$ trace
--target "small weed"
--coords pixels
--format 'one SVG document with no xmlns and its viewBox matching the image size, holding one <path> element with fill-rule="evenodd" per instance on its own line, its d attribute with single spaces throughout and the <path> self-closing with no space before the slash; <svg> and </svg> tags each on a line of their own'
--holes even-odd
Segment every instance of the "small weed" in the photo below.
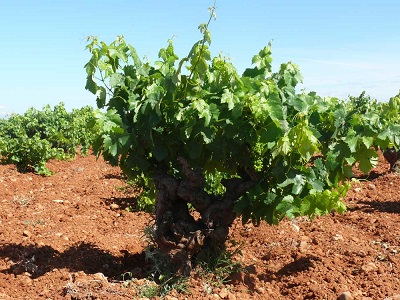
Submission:
<svg viewBox="0 0 400 300">
<path fill-rule="evenodd" d="M 38 265 L 35 264 L 36 260 L 35 255 L 30 256 L 30 257 L 26 254 L 21 252 L 20 259 L 13 267 L 13 272 L 16 273 L 21 273 L 24 271 L 30 274 L 30 275 L 37 274 L 39 269 Z"/>
<path fill-rule="evenodd" d="M 170 291 L 175 290 L 179 293 L 189 293 L 189 290 L 186 278 L 176 275 L 176 268 L 171 262 L 170 257 L 157 248 L 155 244 L 153 226 L 150 225 L 144 229 L 144 239 L 148 245 L 145 250 L 145 260 L 151 262 L 151 268 L 148 272 L 148 278 L 139 285 L 133 277 L 132 271 L 122 274 L 122 279 L 125 286 L 133 285 L 137 285 L 138 293 L 140 297 L 152 298 L 157 296 L 162 297 L 168 294 Z"/>
<path fill-rule="evenodd" d="M 17 196 L 15 195 L 12 202 L 15 204 L 17 204 L 23 206 L 28 206 L 31 202 L 31 198 L 29 197 L 21 196 Z"/>
<path fill-rule="evenodd" d="M 217 246 L 211 247 L 206 247 L 196 258 L 194 262 L 197 266 L 195 270 L 199 276 L 204 277 L 204 292 L 207 294 L 211 293 L 214 287 L 220 287 L 229 282 L 230 278 L 233 274 L 246 271 L 245 267 L 242 266 L 240 262 L 233 260 L 234 255 L 241 255 L 241 248 L 244 243 L 238 244 L 231 239 L 229 247 L 223 246 L 222 248 Z M 161 296 L 168 294 L 171 290 L 175 290 L 180 293 L 189 293 L 189 288 L 186 277 L 177 276 L 176 270 L 176 266 L 172 265 L 170 257 L 157 248 L 154 239 L 154 226 L 149 225 L 144 231 L 145 236 L 144 240 L 149 244 L 145 251 L 146 256 L 146 260 L 151 261 L 152 265 L 150 272 L 149 279 L 154 283 L 143 285 L 141 295 L 150 298 L 156 295 Z"/>
<path fill-rule="evenodd" d="M 150 197 L 146 195 L 148 193 L 144 192 L 143 194 L 139 196 L 137 203 L 137 209 L 138 211 L 153 212 L 155 209 L 155 197 Z"/>
<path fill-rule="evenodd" d="M 123 192 L 125 194 L 140 194 L 140 193 L 142 189 L 136 185 L 136 183 L 132 180 L 127 180 L 125 186 L 119 186 L 121 187 L 114 186 L 115 190 Z"/>
<path fill-rule="evenodd" d="M 197 271 L 199 275 L 206 279 L 207 290 L 209 286 L 220 287 L 228 283 L 229 283 L 229 279 L 233 274 L 241 272 L 246 272 L 245 266 L 244 268 L 241 263 L 233 260 L 234 255 L 241 255 L 241 248 L 244 244 L 237 244 L 234 240 L 229 240 L 234 250 L 227 250 L 225 246 L 221 249 L 218 247 L 212 247 L 206 248 L 197 256 L 196 262 L 198 266 Z"/>
<path fill-rule="evenodd" d="M 23 223 L 25 223 L 25 225 L 31 225 L 35 227 L 36 226 L 41 224 L 42 222 L 42 220 L 32 221 L 34 220 L 27 220 Z"/>
<path fill-rule="evenodd" d="M 121 273 L 122 281 L 122 285 L 126 288 L 130 287 L 131 286 L 135 286 L 135 279 L 132 272 L 126 272 L 122 274 Z"/>
<path fill-rule="evenodd" d="M 138 211 L 153 212 L 155 209 L 155 203 L 156 191 L 143 187 L 140 183 L 138 184 L 131 180 L 127 180 L 125 186 L 114 187 L 116 191 L 119 191 L 126 195 L 131 195 L 136 201 L 135 207 L 129 205 L 125 210 L 130 212 L 134 211 Z"/>
<path fill-rule="evenodd" d="M 176 267 L 171 263 L 170 257 L 157 248 L 153 246 L 148 246 L 145 251 L 146 256 L 146 260 L 151 262 L 152 267 L 150 271 L 149 279 L 156 283 L 157 287 L 157 295 L 162 296 L 167 295 L 170 291 L 175 290 L 179 293 L 189 293 L 187 282 L 187 278 L 181 276 L 177 276 Z M 149 288 L 151 289 L 151 285 Z"/>
<path fill-rule="evenodd" d="M 167 295 L 170 291 L 175 290 L 181 293 L 183 292 L 188 293 L 188 287 L 185 280 L 179 280 L 177 277 L 173 276 L 166 280 L 162 275 L 155 278 L 154 274 L 151 274 L 148 279 L 138 279 L 134 278 L 132 272 L 126 272 L 120 276 L 122 276 L 123 285 L 125 288 L 132 287 L 136 290 L 140 298 L 147 298 L 162 297 Z"/>
<path fill-rule="evenodd" d="M 159 295 L 160 295 L 159 288 L 159 286 L 155 283 L 149 283 L 144 285 L 139 288 L 139 296 L 142 298 L 153 298 Z"/>
</svg>

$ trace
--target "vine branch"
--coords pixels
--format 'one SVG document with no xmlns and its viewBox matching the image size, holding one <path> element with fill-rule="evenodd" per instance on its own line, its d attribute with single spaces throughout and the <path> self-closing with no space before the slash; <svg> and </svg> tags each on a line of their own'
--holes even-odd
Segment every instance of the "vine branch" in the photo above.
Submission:
<svg viewBox="0 0 400 300">
<path fill-rule="evenodd" d="M 193 66 L 193 67 L 189 76 L 189 80 L 192 78 L 194 71 L 196 68 L 199 62 L 204 50 L 204 48 L 206 41 L 206 32 L 208 31 L 209 25 L 212 19 L 215 18 L 216 1 L 214 1 L 214 5 L 213 6 L 209 8 L 210 14 L 210 16 L 207 23 L 206 23 L 204 32 L 203 33 L 203 38 L 201 42 L 201 46 L 199 55 L 198 56 L 197 60 Z"/>
</svg>

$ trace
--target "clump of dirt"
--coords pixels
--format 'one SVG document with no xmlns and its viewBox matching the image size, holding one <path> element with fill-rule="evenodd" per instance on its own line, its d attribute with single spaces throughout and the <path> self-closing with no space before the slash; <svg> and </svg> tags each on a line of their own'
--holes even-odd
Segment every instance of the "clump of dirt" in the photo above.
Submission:
<svg viewBox="0 0 400 300">
<path fill-rule="evenodd" d="M 102 159 L 96 160 L 92 154 L 86 157 L 78 156 L 74 161 L 52 161 L 47 165 L 54 175 L 50 177 L 19 173 L 12 165 L 0 166 L 0 299 L 129 299 L 144 297 L 140 292 L 143 286 L 151 287 L 153 283 L 146 278 L 151 265 L 145 258 L 146 239 L 143 232 L 153 219 L 151 214 L 135 211 L 135 195 L 130 192 L 119 169 L 108 165 Z M 400 237 L 398 230 L 400 207 L 400 175 L 388 172 L 389 166 L 381 156 L 378 167 L 368 177 L 356 172 L 359 181 L 353 181 L 353 187 L 346 198 L 347 212 L 341 215 L 334 213 L 311 220 L 304 218 L 283 221 L 279 226 L 243 224 L 237 219 L 231 229 L 230 238 L 238 243 L 243 242 L 240 253 L 233 257 L 245 267 L 245 271 L 234 274 L 227 283 L 223 284 L 195 275 L 187 281 L 189 293 L 179 294 L 174 290 L 164 299 L 335 299 L 346 292 L 356 299 L 400 299 Z"/>
</svg>

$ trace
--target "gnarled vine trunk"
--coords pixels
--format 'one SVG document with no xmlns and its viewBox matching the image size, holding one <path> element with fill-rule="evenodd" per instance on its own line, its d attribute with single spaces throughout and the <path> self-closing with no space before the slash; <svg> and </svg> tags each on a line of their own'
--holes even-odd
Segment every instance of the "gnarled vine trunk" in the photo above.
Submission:
<svg viewBox="0 0 400 300">
<path fill-rule="evenodd" d="M 386 149 L 383 154 L 385 159 L 389 162 L 390 166 L 390 171 L 393 172 L 400 173 L 400 151 L 397 151 L 393 148 L 389 148 L 391 149 Z"/>
<path fill-rule="evenodd" d="M 190 274 L 192 267 L 192 258 L 204 247 L 224 244 L 229 234 L 229 228 L 236 217 L 234 210 L 234 204 L 255 182 L 255 177 L 247 176 L 245 172 L 242 178 L 225 179 L 221 182 L 227 190 L 223 196 L 208 194 L 204 189 L 204 176 L 200 170 L 193 170 L 185 159 L 181 157 L 178 160 L 182 169 L 183 178 L 179 179 L 174 177 L 166 172 L 159 172 L 154 178 L 158 192 L 156 202 L 156 221 L 154 235 L 155 240 L 160 249 L 171 257 L 172 261 L 178 268 L 180 273 L 186 277 Z M 201 216 L 196 219 L 189 211 L 188 202 Z"/>
</svg>

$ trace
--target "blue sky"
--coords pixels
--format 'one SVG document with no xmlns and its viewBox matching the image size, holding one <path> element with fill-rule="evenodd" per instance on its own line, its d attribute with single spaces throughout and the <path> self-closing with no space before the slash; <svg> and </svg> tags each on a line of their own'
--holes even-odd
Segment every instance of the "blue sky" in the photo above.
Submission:
<svg viewBox="0 0 400 300">
<path fill-rule="evenodd" d="M 156 61 L 158 51 L 174 35 L 174 43 L 177 54 L 181 57 L 186 55 L 194 42 L 201 38 L 196 26 L 208 20 L 208 7 L 213 5 L 214 1 L 186 0 L 107 1 L 99 0 L 0 0 L 0 117 L 13 112 L 22 113 L 32 106 L 40 109 L 46 104 L 56 105 L 63 100 L 68 109 L 91 105 L 95 106 L 95 97 L 84 89 L 86 73 L 83 67 L 91 55 L 85 49 L 87 36 L 94 35 L 109 44 L 119 35 L 124 35 L 125 39 L 136 48 L 140 56 Z M 331 1 L 311 0 L 295 1 L 218 0 L 217 5 L 217 20 L 212 22 L 210 28 L 213 40 L 211 50 L 215 56 L 220 52 L 229 57 L 240 72 L 250 65 L 252 57 L 272 39 L 275 71 L 282 62 L 293 61 L 299 65 L 304 77 L 303 87 L 308 91 L 315 91 L 322 96 L 334 96 L 345 98 L 349 95 L 358 95 L 364 90 L 374 98 L 385 101 L 400 91 L 400 1 L 340 0 Z"/>
</svg>

